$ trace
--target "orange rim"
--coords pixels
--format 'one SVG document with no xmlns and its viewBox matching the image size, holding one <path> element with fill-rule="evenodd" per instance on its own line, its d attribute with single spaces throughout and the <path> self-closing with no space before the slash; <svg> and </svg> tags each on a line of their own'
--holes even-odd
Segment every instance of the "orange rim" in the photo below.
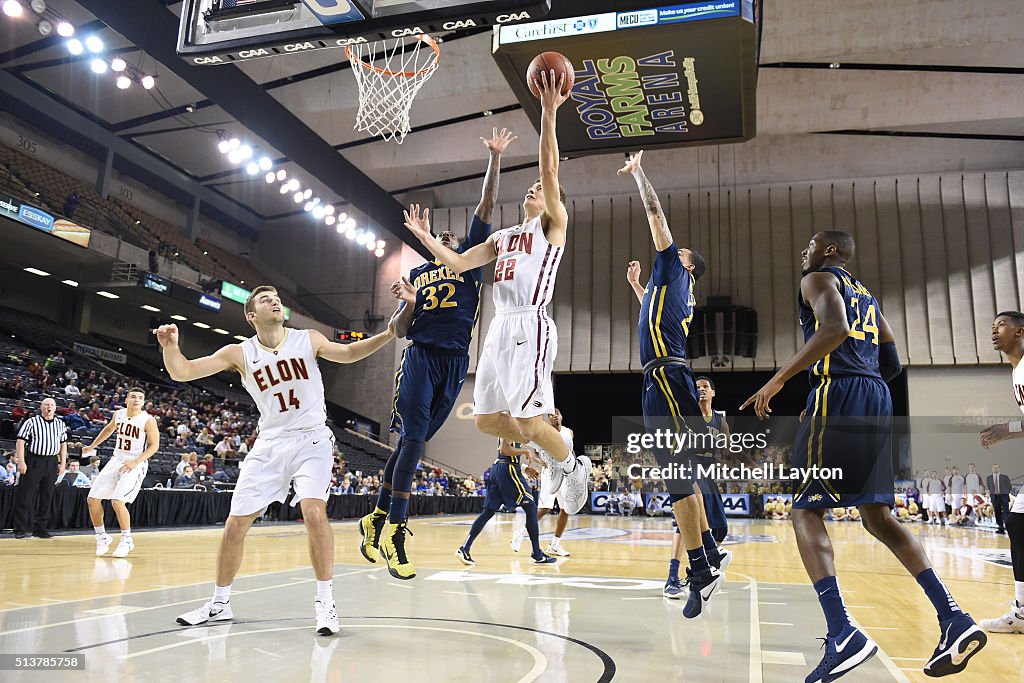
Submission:
<svg viewBox="0 0 1024 683">
<path fill-rule="evenodd" d="M 414 37 L 419 41 L 425 44 L 433 50 L 436 56 L 435 60 L 429 65 L 418 71 L 393 71 L 377 67 L 370 63 L 364 61 L 354 53 L 350 46 L 345 46 L 345 51 L 346 55 L 350 61 L 358 63 L 362 68 L 387 76 L 398 76 L 407 78 L 411 78 L 423 75 L 433 70 L 438 66 L 440 57 L 440 50 L 435 40 L 429 35 L 419 35 Z"/>
</svg>

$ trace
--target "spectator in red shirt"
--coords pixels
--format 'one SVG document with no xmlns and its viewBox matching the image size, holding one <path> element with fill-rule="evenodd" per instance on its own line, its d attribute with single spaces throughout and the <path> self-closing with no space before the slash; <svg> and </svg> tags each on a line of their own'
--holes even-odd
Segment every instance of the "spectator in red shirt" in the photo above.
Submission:
<svg viewBox="0 0 1024 683">
<path fill-rule="evenodd" d="M 28 411 L 25 407 L 24 400 L 18 400 L 15 407 L 11 411 L 11 417 L 14 422 L 19 422 L 28 415 Z"/>
<path fill-rule="evenodd" d="M 90 410 L 87 414 L 87 416 L 90 421 L 97 422 L 106 423 L 106 420 L 102 412 L 98 403 L 93 403 Z"/>
<path fill-rule="evenodd" d="M 77 412 L 77 407 L 73 399 L 69 399 L 64 407 L 59 408 L 56 410 L 56 414 L 63 417 Z"/>
</svg>

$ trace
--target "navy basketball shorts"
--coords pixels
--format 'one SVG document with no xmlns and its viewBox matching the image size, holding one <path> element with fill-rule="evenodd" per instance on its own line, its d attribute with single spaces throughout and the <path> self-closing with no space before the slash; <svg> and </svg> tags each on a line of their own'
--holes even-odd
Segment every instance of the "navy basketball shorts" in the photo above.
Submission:
<svg viewBox="0 0 1024 683">
<path fill-rule="evenodd" d="M 395 390 L 390 431 L 399 433 L 408 440 L 427 441 L 438 431 L 450 414 L 457 400 L 468 369 L 469 356 L 463 351 L 432 348 L 413 343 L 404 349 L 400 367 L 395 377 Z"/>
<path fill-rule="evenodd" d="M 645 427 L 648 431 L 670 429 L 680 435 L 689 431 L 702 433 L 708 430 L 700 409 L 693 373 L 688 367 L 682 365 L 658 367 L 644 374 L 642 404 Z M 655 450 L 654 455 L 660 467 L 671 465 L 692 468 L 696 465 L 692 451 L 676 453 L 663 450 Z M 694 479 L 680 479 L 665 480 L 672 503 L 693 494 L 692 486 Z"/>
<path fill-rule="evenodd" d="M 484 504 L 485 508 L 497 512 L 512 512 L 524 502 L 534 502 L 534 496 L 531 488 L 521 471 L 519 463 L 500 457 L 492 466 L 487 486 Z"/>
<path fill-rule="evenodd" d="M 887 385 L 879 377 L 851 376 L 815 377 L 816 384 L 808 396 L 806 414 L 797 431 L 789 466 L 810 469 L 817 467 L 821 476 L 809 476 L 794 485 L 793 507 L 800 509 L 847 507 L 878 503 L 894 506 L 894 475 L 892 459 L 892 403 Z M 835 471 L 826 475 L 823 470 Z"/>
</svg>

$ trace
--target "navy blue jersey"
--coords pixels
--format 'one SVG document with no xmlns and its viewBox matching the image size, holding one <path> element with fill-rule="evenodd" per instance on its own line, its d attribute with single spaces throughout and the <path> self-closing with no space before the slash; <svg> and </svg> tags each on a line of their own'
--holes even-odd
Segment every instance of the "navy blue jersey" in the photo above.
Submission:
<svg viewBox="0 0 1024 683">
<path fill-rule="evenodd" d="M 878 302 L 862 283 L 846 270 L 838 267 L 824 267 L 817 272 L 830 272 L 837 278 L 837 286 L 843 298 L 850 330 L 849 336 L 836 349 L 808 368 L 811 385 L 816 387 L 819 382 L 816 378 L 855 375 L 881 378 L 879 367 L 879 335 L 878 322 L 881 312 Z M 811 308 L 803 300 L 802 295 L 798 295 L 800 323 L 803 329 L 805 342 L 810 339 L 819 326 Z"/>
<path fill-rule="evenodd" d="M 641 363 L 646 364 L 654 359 L 668 356 L 686 358 L 686 341 L 696 302 L 693 292 L 694 277 L 679 262 L 678 249 L 674 243 L 670 247 L 657 253 L 651 277 L 644 292 L 638 324 Z"/>
<path fill-rule="evenodd" d="M 458 275 L 435 259 L 410 270 L 409 279 L 418 292 L 413 321 L 406 337 L 414 342 L 438 348 L 468 351 L 478 316 L 482 283 L 482 267 Z M 492 227 L 474 215 L 467 239 L 458 248 L 459 253 L 486 241 Z"/>
</svg>

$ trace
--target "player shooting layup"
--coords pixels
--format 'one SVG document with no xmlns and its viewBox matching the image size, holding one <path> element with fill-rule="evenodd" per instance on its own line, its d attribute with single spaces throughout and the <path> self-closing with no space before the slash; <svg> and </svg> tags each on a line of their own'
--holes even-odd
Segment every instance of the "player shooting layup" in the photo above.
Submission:
<svg viewBox="0 0 1024 683">
<path fill-rule="evenodd" d="M 540 82 L 532 81 L 540 94 L 542 109 L 539 160 L 541 178 L 530 187 L 524 199 L 525 220 L 521 225 L 496 231 L 482 244 L 459 254 L 436 241 L 430 231 L 428 209 L 421 214 L 417 204 L 406 215 L 406 225 L 429 251 L 457 274 L 496 261 L 493 292 L 496 313 L 488 331 L 476 372 L 474 407 L 477 428 L 484 433 L 514 442 L 531 441 L 553 458 L 551 488 L 557 491 L 566 476 L 566 510 L 573 515 L 585 504 L 591 465 L 588 458 L 574 456 L 558 431 L 547 422 L 546 415 L 554 411 L 551 373 L 557 349 L 557 332 L 545 309 L 553 297 L 555 276 L 566 241 L 568 217 L 558 179 L 559 154 L 555 130 L 556 110 L 569 96 L 563 91 L 564 75 L 555 83 L 553 73 L 542 73 Z"/>
<path fill-rule="evenodd" d="M 159 431 L 155 419 L 142 409 L 145 399 L 145 390 L 134 386 L 126 394 L 126 407 L 116 411 L 110 421 L 88 446 L 83 449 L 83 457 L 90 457 L 95 449 L 116 431 L 117 437 L 113 455 L 92 483 L 88 498 L 89 513 L 96 533 L 96 555 L 101 556 L 107 552 L 113 539 L 105 532 L 102 500 L 109 499 L 117 517 L 121 531 L 121 539 L 113 554 L 116 557 L 125 557 L 134 547 L 131 529 L 130 514 L 126 506 L 135 500 L 148 470 L 148 460 L 159 448 Z"/>
<path fill-rule="evenodd" d="M 334 541 L 326 511 L 333 466 L 333 434 L 326 426 L 324 387 L 316 359 L 320 358 L 339 363 L 352 363 L 371 355 L 394 338 L 393 329 L 347 346 L 328 341 L 320 331 L 285 329 L 283 308 L 275 287 L 261 286 L 253 290 L 244 306 L 245 317 L 257 333 L 245 342 L 224 346 L 212 355 L 192 360 L 186 359 L 178 347 L 177 325 L 163 325 L 155 331 L 169 376 L 176 381 L 191 381 L 229 370 L 240 373 L 245 388 L 260 411 L 258 438 L 243 462 L 218 552 L 216 581 L 213 599 L 199 608 L 178 617 L 178 624 L 195 626 L 209 621 L 225 621 L 233 618 L 230 602 L 231 585 L 242 563 L 244 538 L 255 519 L 274 501 L 284 502 L 292 483 L 296 492 L 292 505 L 299 504 L 310 539 L 309 547 L 317 585 L 315 601 L 316 631 L 323 636 L 338 633 L 339 625 L 332 592 Z"/>
</svg>

